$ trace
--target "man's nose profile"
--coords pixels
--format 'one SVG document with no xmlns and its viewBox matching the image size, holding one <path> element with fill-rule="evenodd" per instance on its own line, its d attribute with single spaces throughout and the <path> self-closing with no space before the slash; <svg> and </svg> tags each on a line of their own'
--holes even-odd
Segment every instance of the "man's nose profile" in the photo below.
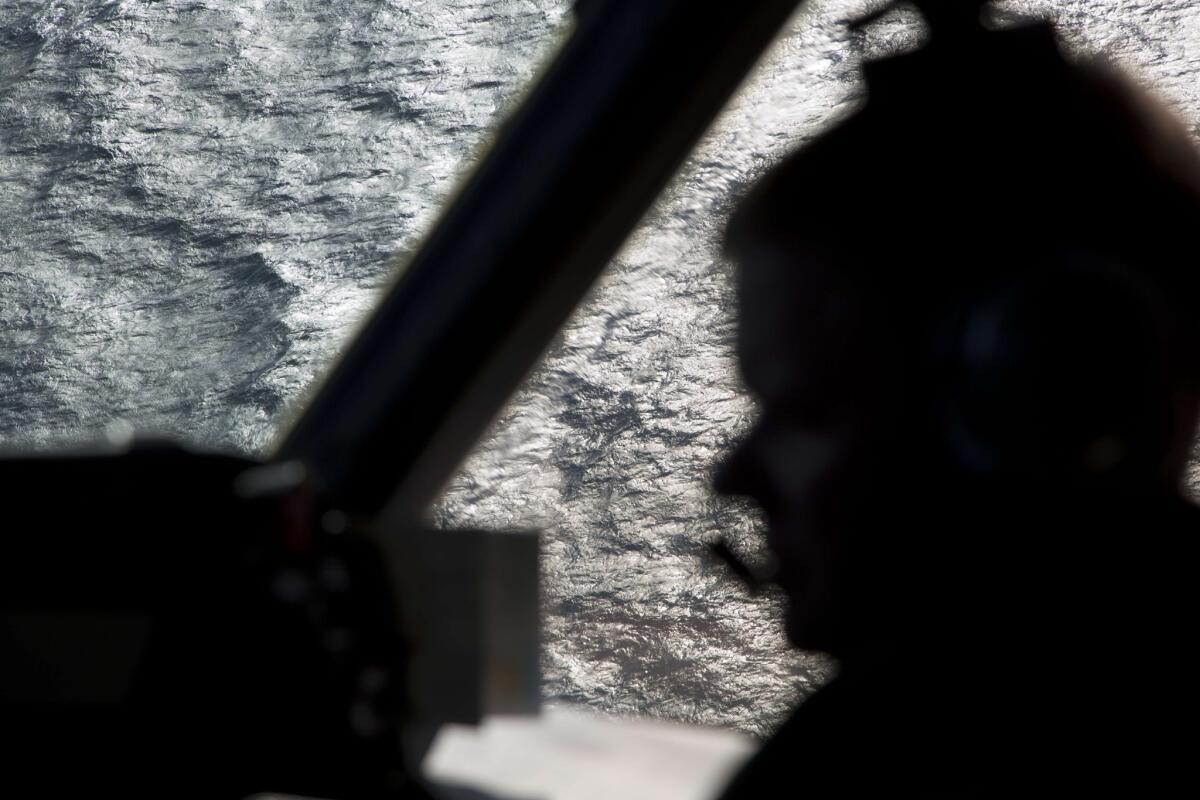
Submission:
<svg viewBox="0 0 1200 800">
<path fill-rule="evenodd" d="M 739 275 L 739 359 L 765 419 L 806 419 L 807 437 L 757 425 L 715 469 L 714 490 L 763 504 L 792 642 L 836 657 L 839 676 L 802 705 L 726 791 L 729 798 L 776 796 L 779 786 L 802 786 L 810 796 L 1017 795 L 1033 790 L 1158 792 L 1186 777 L 1195 737 L 1170 735 L 1156 715 L 1191 719 L 1200 708 L 1183 631 L 1193 628 L 1198 605 L 1194 577 L 1200 512 L 1180 494 L 1200 396 L 1200 279 L 1189 253 L 1200 214 L 1200 159 L 1187 133 L 1155 102 L 1106 67 L 1064 61 L 1048 25 L 988 30 L 958 4 L 927 2 L 933 38 L 922 50 L 867 65 L 867 106 L 769 171 L 746 196 L 729 224 L 725 248 Z M 1104 675 L 1116 642 L 1128 654 L 1120 690 Z M 816 396 L 827 410 L 814 422 L 802 411 Z M 835 303 L 853 313 L 825 313 Z"/>
<path fill-rule="evenodd" d="M 756 480 L 754 472 L 755 468 L 751 451 L 756 431 L 751 430 L 733 445 L 714 467 L 711 481 L 714 491 L 722 495 L 737 496 L 748 495 L 755 484 L 759 483 L 761 479 Z"/>
</svg>

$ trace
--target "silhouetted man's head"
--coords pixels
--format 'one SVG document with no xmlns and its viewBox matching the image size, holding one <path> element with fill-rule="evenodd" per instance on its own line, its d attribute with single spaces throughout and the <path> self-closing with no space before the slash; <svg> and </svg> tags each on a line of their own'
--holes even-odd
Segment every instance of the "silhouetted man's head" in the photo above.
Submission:
<svg viewBox="0 0 1200 800">
<path fill-rule="evenodd" d="M 773 169 L 748 195 L 728 228 L 727 251 L 737 266 L 740 309 L 738 349 L 744 379 L 761 404 L 762 417 L 717 477 L 720 491 L 756 498 L 766 512 L 779 583 L 789 597 L 788 632 L 796 645 L 841 654 L 938 630 L 936 607 L 954 606 L 970 577 L 966 566 L 988 520 L 1045 496 L 1153 495 L 1177 490 L 1195 421 L 1198 280 L 1190 251 L 1200 215 L 1200 163 L 1186 134 L 1162 109 L 1104 69 L 1067 64 L 1057 53 L 1049 29 L 1038 27 L 943 43 L 868 67 L 868 106 Z"/>
</svg>

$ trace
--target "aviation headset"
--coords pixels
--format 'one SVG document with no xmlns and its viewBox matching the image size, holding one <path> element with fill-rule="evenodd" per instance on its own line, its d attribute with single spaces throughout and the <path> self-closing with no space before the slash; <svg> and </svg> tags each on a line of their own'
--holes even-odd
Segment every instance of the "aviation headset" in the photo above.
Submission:
<svg viewBox="0 0 1200 800">
<path fill-rule="evenodd" d="M 1150 273 L 1154 259 L 1175 260 L 1179 254 L 1157 250 L 1143 241 L 1089 243 L 1081 241 L 1035 253 L 1008 254 L 1004 271 L 971 290 L 936 323 L 929 351 L 943 380 L 939 412 L 944 442 L 959 467 L 974 475 L 1082 485 L 1130 484 L 1155 479 L 1172 444 L 1190 432 L 1178 431 L 1174 401 L 1183 375 L 1177 363 L 1180 345 L 1188 335 L 1162 285 Z M 1020 59 L 1047 73 L 1046 81 L 1065 80 L 1068 93 L 1087 94 L 1092 80 L 1059 56 L 1049 26 L 1032 26 L 1015 47 L 1001 35 L 987 33 L 979 22 L 986 0 L 921 0 L 917 3 L 937 38 L 969 47 L 985 37 L 997 44 L 990 71 L 1020 70 L 1002 62 Z M 1175 192 L 1120 173 L 1120 166 L 1100 192 L 1142 189 L 1148 194 Z M 1168 226 L 1200 212 L 1194 197 L 1184 197 L 1183 210 L 1164 223 Z M 1098 174 L 1109 170 L 1103 143 L 1088 153 Z M 1137 228 L 1138 223 L 1119 215 L 1103 221 L 1115 228 Z M 1143 157 L 1164 144 L 1150 141 Z M 948 62 L 964 57 L 951 47 Z M 1139 174 L 1151 169 L 1148 164 L 1131 167 Z M 1146 109 L 1126 108 L 1125 114 L 1146 113 Z M 1068 147 L 1087 147 L 1072 140 Z"/>
<path fill-rule="evenodd" d="M 1155 476 L 1166 451 L 1177 434 L 1171 401 L 1174 377 L 1169 353 L 1168 308 L 1160 292 L 1136 272 L 1097 253 L 1055 254 L 1060 263 L 1044 264 L 994 284 L 949 311 L 937 324 L 938 331 L 930 348 L 939 377 L 937 412 L 943 441 L 956 466 L 975 476 L 1078 485 L 1140 482 Z"/>
<path fill-rule="evenodd" d="M 980 216 L 1012 221 L 1018 245 L 1005 251 L 1004 230 L 996 230 L 988 243 L 949 233 L 943 242 L 967 243 L 962 252 L 981 261 L 910 282 L 904 291 L 928 289 L 936 298 L 914 299 L 910 306 L 927 315 L 921 341 L 906 346 L 918 351 L 920 399 L 953 466 L 972 476 L 1057 484 L 1126 485 L 1159 477 L 1166 453 L 1184 437 L 1176 404 L 1182 374 L 1180 357 L 1195 346 L 1163 281 L 1152 275 L 1153 262 L 1176 257 L 1144 236 L 1159 221 L 1139 217 L 1135 202 L 1096 206 L 1103 219 L 1085 219 L 1088 208 L 1057 216 L 1051 200 L 1034 196 L 1044 188 L 1013 183 L 1000 188 L 998 202 L 1036 207 L 1021 221 L 1022 208 L 964 209 L 928 222 L 985 231 Z M 1063 99 L 1093 93 L 1092 79 L 1060 56 L 1049 25 L 1031 25 L 1015 31 L 988 31 L 979 22 L 984 0 L 923 0 L 915 3 L 928 18 L 934 41 L 920 52 L 868 66 L 869 110 L 882 104 L 884 113 L 853 118 L 801 152 L 796 171 L 815 169 L 816 181 L 791 179 L 799 187 L 768 211 L 785 230 L 799 217 L 854 203 L 855 185 L 839 197 L 818 196 L 833 174 L 822 162 L 873 156 L 860 151 L 881 144 L 872 129 L 881 123 L 901 141 L 881 143 L 889 151 L 871 163 L 887 164 L 907 151 L 953 160 L 956 153 L 972 164 L 1004 150 L 1003 137 L 1024 137 L 1036 147 L 1038 137 L 1073 136 L 1092 125 L 1098 132 L 1093 141 L 1047 141 L 1048 155 L 1032 171 L 1049 183 L 1060 179 L 1055 158 L 1074 159 L 1067 176 L 1097 174 L 1075 192 L 1169 194 L 1172 211 L 1164 226 L 1184 227 L 1200 213 L 1200 196 L 1137 178 L 1151 166 L 1130 158 L 1123 173 L 1106 162 L 1112 142 L 1102 131 L 1111 121 L 1100 112 L 1055 134 L 1054 121 L 1039 129 L 1040 115 L 1059 120 L 1077 112 L 1053 107 Z M 922 114 L 952 126 L 959 119 L 945 108 L 959 95 L 979 89 L 986 101 L 964 106 L 961 130 L 945 133 L 946 153 L 923 139 Z M 871 230 L 835 231 L 835 242 L 874 236 L 885 244 L 864 246 L 875 260 L 888 261 L 887 241 L 906 235 L 901 229 Z M 993 117 L 985 98 L 995 94 L 1024 121 Z M 1087 116 L 1107 100 L 1081 99 L 1078 113 Z M 1008 181 L 1003 163 L 979 181 Z M 917 186 L 908 200 L 919 206 L 923 192 L 947 191 Z M 946 169 L 951 184 L 967 187 L 974 176 L 956 176 Z M 1058 80 L 1058 88 L 1030 91 L 1031 101 L 1021 92 Z M 906 119 L 922 131 L 905 138 Z M 907 209 L 903 220 L 921 219 L 919 210 Z M 952 206 L 953 195 L 941 195 L 934 203 Z M 906 264 L 892 266 L 904 285 Z M 887 269 L 872 274 L 888 286 Z M 981 129 L 994 135 L 990 142 L 977 139 Z M 977 197 L 977 188 L 964 188 L 964 197 Z M 1014 175 L 1029 166 L 1013 162 Z M 936 240 L 937 231 L 915 231 Z M 994 244 L 999 252 L 979 253 Z"/>
</svg>

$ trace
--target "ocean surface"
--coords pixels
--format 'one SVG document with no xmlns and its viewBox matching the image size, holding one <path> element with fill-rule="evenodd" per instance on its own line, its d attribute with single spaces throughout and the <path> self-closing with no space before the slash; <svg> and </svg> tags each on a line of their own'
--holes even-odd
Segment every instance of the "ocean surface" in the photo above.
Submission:
<svg viewBox="0 0 1200 800">
<path fill-rule="evenodd" d="M 325 370 L 509 110 L 570 26 L 570 3 L 552 0 L 0 0 L 0 443 L 11 449 L 46 448 L 101 435 L 114 421 L 217 448 L 263 454 L 290 407 Z M 861 59 L 916 45 L 924 35 L 917 15 L 901 8 L 860 34 L 845 23 L 879 3 L 812 0 L 628 244 L 432 512 L 441 526 L 538 527 L 544 531 L 545 689 L 548 702 L 767 732 L 793 702 L 829 674 L 825 660 L 790 653 L 781 641 L 776 600 L 750 597 L 702 557 L 704 542 L 723 532 L 754 553 L 759 521 L 750 507 L 716 500 L 706 487 L 710 468 L 754 415 L 733 371 L 730 276 L 716 248 L 723 222 L 740 191 L 775 160 L 862 102 Z M 1074 52 L 1105 54 L 1157 92 L 1200 132 L 1200 3 L 1189 0 L 1019 0 L 1003 4 L 1002 16 L 1052 15 Z"/>
</svg>

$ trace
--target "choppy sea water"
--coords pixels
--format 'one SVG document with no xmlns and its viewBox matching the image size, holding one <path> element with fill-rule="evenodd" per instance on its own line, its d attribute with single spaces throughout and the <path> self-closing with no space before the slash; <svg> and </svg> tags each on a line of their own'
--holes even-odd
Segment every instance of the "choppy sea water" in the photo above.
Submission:
<svg viewBox="0 0 1200 800">
<path fill-rule="evenodd" d="M 570 25 L 568 0 L 5 0 L 0 7 L 0 372 L 0 440 L 11 447 L 43 447 L 96 434 L 114 419 L 218 447 L 261 453 L 291 405 L 328 365 L 392 273 L 392 257 L 411 252 L 493 128 Z M 446 526 L 538 527 L 545 531 L 546 692 L 551 701 L 765 731 L 828 671 L 824 661 L 787 652 L 779 634 L 775 601 L 750 598 L 702 559 L 703 542 L 722 531 L 755 550 L 757 520 L 751 508 L 715 500 L 706 487 L 710 467 L 753 415 L 733 372 L 731 286 L 716 247 L 723 219 L 743 187 L 783 154 L 862 102 L 859 69 L 863 57 L 913 45 L 922 35 L 916 15 L 899 10 L 859 35 L 845 21 L 878 3 L 812 0 L 691 160 L 437 505 L 434 519 Z M 1072 49 L 1107 54 L 1161 94 L 1200 132 L 1200 3 L 1193 0 L 1019 0 L 1004 5 L 1006 14 L 1052 14 Z"/>
</svg>

